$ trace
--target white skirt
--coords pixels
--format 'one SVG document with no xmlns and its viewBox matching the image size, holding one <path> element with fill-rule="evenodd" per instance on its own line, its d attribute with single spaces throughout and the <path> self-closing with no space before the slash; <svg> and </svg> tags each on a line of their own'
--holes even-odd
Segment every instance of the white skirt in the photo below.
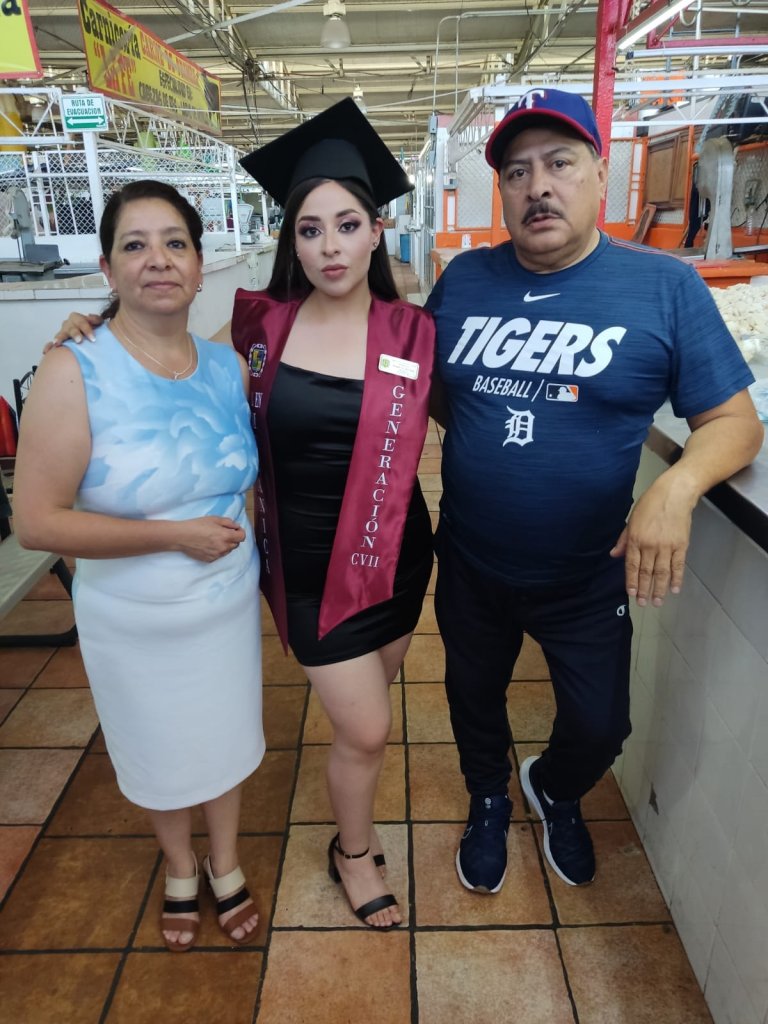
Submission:
<svg viewBox="0 0 768 1024">
<path fill-rule="evenodd" d="M 135 804 L 153 810 L 169 810 L 193 806 L 220 796 L 247 778 L 261 762 L 265 747 L 262 723 L 260 603 L 258 589 L 258 558 L 252 560 L 251 567 L 218 593 L 217 599 L 141 600 L 111 593 L 76 578 L 74 602 L 82 655 L 107 746 L 122 793 Z"/>
</svg>

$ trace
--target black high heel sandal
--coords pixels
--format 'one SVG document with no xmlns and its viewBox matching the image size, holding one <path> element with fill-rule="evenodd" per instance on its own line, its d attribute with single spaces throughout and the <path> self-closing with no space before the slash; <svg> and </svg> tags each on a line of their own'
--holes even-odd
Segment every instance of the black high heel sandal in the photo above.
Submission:
<svg viewBox="0 0 768 1024">
<path fill-rule="evenodd" d="M 390 893 L 371 900 L 357 908 L 352 907 L 354 914 L 366 925 L 377 931 L 383 931 L 398 927 L 399 923 L 392 922 L 391 924 L 382 926 L 371 925 L 365 920 L 368 916 L 392 906 L 397 906 L 397 899 Z M 340 833 L 337 833 L 330 842 L 328 849 L 328 868 L 329 876 L 334 883 L 341 883 L 342 879 L 335 862 L 334 853 L 338 853 L 347 860 L 359 859 L 369 854 L 370 847 L 358 854 L 348 854 L 340 845 Z"/>
</svg>

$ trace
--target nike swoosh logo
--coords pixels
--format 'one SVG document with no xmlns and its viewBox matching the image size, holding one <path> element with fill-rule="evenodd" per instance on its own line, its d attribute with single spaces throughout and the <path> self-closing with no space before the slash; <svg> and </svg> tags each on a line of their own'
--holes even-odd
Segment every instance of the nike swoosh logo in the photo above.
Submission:
<svg viewBox="0 0 768 1024">
<path fill-rule="evenodd" d="M 523 299 L 524 302 L 533 302 L 553 297 L 557 297 L 561 293 L 550 293 L 538 295 L 533 295 L 529 292 L 527 292 Z"/>
</svg>

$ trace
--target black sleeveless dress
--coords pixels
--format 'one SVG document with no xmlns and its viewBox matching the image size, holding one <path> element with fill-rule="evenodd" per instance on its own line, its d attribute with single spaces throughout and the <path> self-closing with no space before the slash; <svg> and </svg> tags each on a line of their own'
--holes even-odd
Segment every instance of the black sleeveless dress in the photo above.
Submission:
<svg viewBox="0 0 768 1024">
<path fill-rule="evenodd" d="M 299 663 L 310 666 L 330 664 L 367 654 L 415 629 L 433 565 L 431 520 L 417 480 L 406 521 L 392 598 L 354 615 L 330 631 L 321 641 L 317 639 L 319 610 L 353 448 L 362 399 L 363 380 L 330 376 L 281 363 L 275 376 L 267 415 L 275 478 L 281 550 L 287 599 L 289 643 Z"/>
</svg>

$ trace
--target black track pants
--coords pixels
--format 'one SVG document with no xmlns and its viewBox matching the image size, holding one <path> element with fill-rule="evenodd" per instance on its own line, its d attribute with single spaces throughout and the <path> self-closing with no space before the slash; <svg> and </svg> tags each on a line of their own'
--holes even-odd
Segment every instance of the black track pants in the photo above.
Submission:
<svg viewBox="0 0 768 1024">
<path fill-rule="evenodd" d="M 573 587 L 534 589 L 516 589 L 477 570 L 459 554 L 443 529 L 438 536 L 438 574 L 435 598 L 437 620 L 446 652 L 446 686 L 452 724 L 468 791 L 477 796 L 506 792 L 511 771 L 509 751 L 511 737 L 506 710 L 506 691 L 526 632 L 541 645 L 550 671 L 557 707 L 548 747 L 542 758 L 542 777 L 547 795 L 556 800 L 578 798 L 591 789 L 613 762 L 629 732 L 629 676 L 632 627 L 625 588 L 623 559 L 609 561 L 588 581 Z"/>
</svg>

